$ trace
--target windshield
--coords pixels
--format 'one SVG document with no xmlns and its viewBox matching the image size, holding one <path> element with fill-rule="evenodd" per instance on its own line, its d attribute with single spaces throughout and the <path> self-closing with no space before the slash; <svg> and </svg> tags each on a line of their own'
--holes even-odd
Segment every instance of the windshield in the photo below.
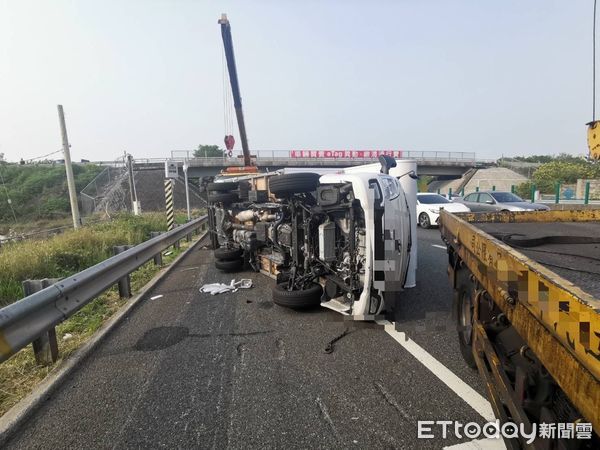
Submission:
<svg viewBox="0 0 600 450">
<path fill-rule="evenodd" d="M 422 203 L 423 204 L 441 204 L 452 203 L 444 197 L 440 195 L 436 194 L 427 194 L 425 195 L 418 195 L 417 198 L 418 202 Z"/>
<path fill-rule="evenodd" d="M 522 202 L 524 201 L 519 197 L 514 194 L 507 192 L 493 192 L 489 194 L 495 199 L 495 200 L 500 203 Z"/>
</svg>

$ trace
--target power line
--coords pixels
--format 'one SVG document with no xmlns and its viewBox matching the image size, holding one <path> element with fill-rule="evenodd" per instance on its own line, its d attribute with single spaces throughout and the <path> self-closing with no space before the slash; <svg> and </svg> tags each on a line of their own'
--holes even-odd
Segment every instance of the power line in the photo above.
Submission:
<svg viewBox="0 0 600 450">
<path fill-rule="evenodd" d="M 26 160 L 23 161 L 26 162 L 30 162 L 35 160 L 44 158 L 58 153 L 60 153 L 64 150 L 61 149 L 41 156 L 30 158 Z"/>
</svg>

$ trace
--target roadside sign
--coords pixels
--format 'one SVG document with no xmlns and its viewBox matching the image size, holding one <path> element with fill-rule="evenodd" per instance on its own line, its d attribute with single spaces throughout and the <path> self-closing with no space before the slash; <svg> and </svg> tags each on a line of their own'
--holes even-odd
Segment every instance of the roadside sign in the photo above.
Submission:
<svg viewBox="0 0 600 450">
<path fill-rule="evenodd" d="M 176 161 L 169 159 L 165 161 L 165 178 L 170 179 L 176 179 L 179 177 L 178 170 L 178 165 Z"/>
</svg>

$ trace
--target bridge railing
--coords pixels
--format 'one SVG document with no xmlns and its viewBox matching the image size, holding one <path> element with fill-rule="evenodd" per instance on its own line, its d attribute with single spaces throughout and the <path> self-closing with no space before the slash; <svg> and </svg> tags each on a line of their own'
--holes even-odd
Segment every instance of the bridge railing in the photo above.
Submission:
<svg viewBox="0 0 600 450">
<path fill-rule="evenodd" d="M 399 159 L 413 159 L 419 161 L 445 161 L 471 163 L 482 162 L 477 160 L 475 152 L 427 151 L 401 150 L 388 150 L 384 151 L 374 150 L 257 150 L 251 152 L 252 158 L 258 161 L 279 162 L 284 163 L 291 160 L 304 162 L 317 161 L 330 162 L 348 159 L 355 161 L 373 162 L 377 161 L 380 154 L 387 154 Z M 193 151 L 173 151 L 171 159 L 183 163 L 187 158 L 190 162 L 203 161 L 209 165 L 230 164 L 237 162 L 242 163 L 242 157 L 238 154 L 232 157 L 193 157 Z M 136 158 L 135 163 L 141 165 L 162 165 L 168 158 Z M 105 164 L 103 161 L 97 164 Z M 187 156 L 177 156 L 183 154 Z"/>
<path fill-rule="evenodd" d="M 59 281 L 5 307 L 0 310 L 0 363 L 30 343 L 34 343 L 34 350 L 40 340 L 48 341 L 48 335 L 55 337 L 54 327 L 74 314 L 91 301 L 167 248 L 177 243 L 205 225 L 207 221 L 207 216 L 202 216 L 170 231 L 159 235 L 82 271 Z"/>
</svg>

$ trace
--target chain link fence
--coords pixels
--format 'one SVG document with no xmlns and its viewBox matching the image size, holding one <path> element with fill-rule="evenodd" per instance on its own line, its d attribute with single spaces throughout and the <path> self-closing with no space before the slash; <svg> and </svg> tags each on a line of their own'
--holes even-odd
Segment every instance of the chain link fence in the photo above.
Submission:
<svg viewBox="0 0 600 450">
<path fill-rule="evenodd" d="M 102 207 L 104 200 L 107 196 L 117 185 L 118 188 L 122 184 L 123 178 L 127 173 L 123 162 L 114 166 L 108 166 L 101 172 L 86 186 L 81 190 L 80 195 L 81 215 L 85 217 L 91 215 Z"/>
</svg>

